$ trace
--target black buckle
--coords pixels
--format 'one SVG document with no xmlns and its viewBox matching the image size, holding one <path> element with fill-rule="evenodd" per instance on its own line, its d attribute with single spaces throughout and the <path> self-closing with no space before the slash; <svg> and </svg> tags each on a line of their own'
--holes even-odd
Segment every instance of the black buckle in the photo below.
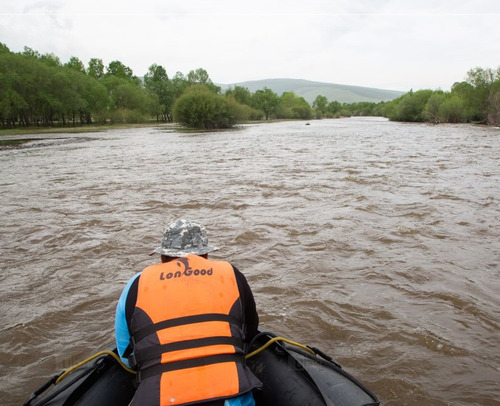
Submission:
<svg viewBox="0 0 500 406">
<path fill-rule="evenodd" d="M 134 369 L 137 365 L 137 363 L 135 353 L 133 353 L 129 355 L 128 359 L 130 367 Z"/>
</svg>

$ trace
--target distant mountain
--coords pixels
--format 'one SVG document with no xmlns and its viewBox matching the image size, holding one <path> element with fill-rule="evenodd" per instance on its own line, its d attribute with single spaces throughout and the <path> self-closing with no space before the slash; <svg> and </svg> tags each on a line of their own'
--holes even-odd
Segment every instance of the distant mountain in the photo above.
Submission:
<svg viewBox="0 0 500 406">
<path fill-rule="evenodd" d="M 338 101 L 342 103 L 367 102 L 371 102 L 390 101 L 404 94 L 406 92 L 365 87 L 318 82 L 299 79 L 286 79 L 271 79 L 241 82 L 227 85 L 220 85 L 223 91 L 236 86 L 246 87 L 253 93 L 258 90 L 262 90 L 267 87 L 280 96 L 285 92 L 289 91 L 294 92 L 296 96 L 302 97 L 311 104 L 318 95 L 325 96 L 329 102 L 334 101 Z"/>
</svg>

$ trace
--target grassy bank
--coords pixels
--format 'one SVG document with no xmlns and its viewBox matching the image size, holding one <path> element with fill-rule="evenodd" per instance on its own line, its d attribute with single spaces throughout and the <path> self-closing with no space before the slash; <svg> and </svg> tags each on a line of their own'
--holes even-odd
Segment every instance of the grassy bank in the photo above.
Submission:
<svg viewBox="0 0 500 406">
<path fill-rule="evenodd" d="M 139 124 L 97 124 L 72 127 L 22 127 L 11 129 L 0 129 L 0 136 L 25 135 L 63 134 L 73 134 L 97 132 L 103 132 L 109 130 L 125 128 L 136 128 L 159 127 L 176 127 L 179 125 L 160 123 L 156 122 L 141 123 Z"/>
</svg>

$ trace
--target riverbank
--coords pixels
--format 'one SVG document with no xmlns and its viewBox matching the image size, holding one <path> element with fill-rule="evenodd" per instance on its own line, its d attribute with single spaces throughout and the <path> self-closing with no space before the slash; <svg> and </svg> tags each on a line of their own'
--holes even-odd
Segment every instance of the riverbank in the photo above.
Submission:
<svg viewBox="0 0 500 406">
<path fill-rule="evenodd" d="M 118 129 L 137 128 L 148 128 L 155 127 L 168 129 L 172 131 L 187 132 L 217 132 L 237 129 L 239 125 L 252 124 L 259 124 L 290 121 L 303 121 L 301 120 L 293 120 L 273 119 L 275 120 L 257 121 L 253 121 L 245 122 L 228 129 L 208 129 L 188 128 L 176 123 L 153 122 L 130 124 L 99 124 L 85 125 L 73 127 L 22 127 L 11 129 L 0 129 L 0 144 L 11 143 L 17 141 L 14 137 L 19 136 L 33 135 L 34 136 L 41 135 L 64 134 L 81 134 L 101 132 Z"/>
<path fill-rule="evenodd" d="M 118 124 L 90 125 L 74 127 L 30 127 L 11 129 L 6 129 L 0 130 L 0 150 L 24 148 L 31 145 L 33 142 L 38 143 L 42 142 L 48 139 L 53 139 L 59 135 L 61 139 L 66 139 L 69 135 L 74 142 L 74 136 L 78 136 L 78 134 L 87 134 L 104 133 L 113 130 L 138 128 L 138 130 L 146 128 L 162 128 L 166 131 L 183 131 L 183 128 L 174 123 L 167 123 L 149 122 L 151 123 L 129 124 Z"/>
<path fill-rule="evenodd" d="M 180 125 L 173 123 L 164 123 L 155 121 L 155 122 L 131 124 L 97 124 L 69 127 L 22 127 L 11 129 L 0 129 L 0 137 L 10 135 L 28 135 L 68 133 L 73 134 L 109 131 L 107 130 L 126 128 L 136 128 L 159 127 L 169 127 L 178 128 Z"/>
</svg>

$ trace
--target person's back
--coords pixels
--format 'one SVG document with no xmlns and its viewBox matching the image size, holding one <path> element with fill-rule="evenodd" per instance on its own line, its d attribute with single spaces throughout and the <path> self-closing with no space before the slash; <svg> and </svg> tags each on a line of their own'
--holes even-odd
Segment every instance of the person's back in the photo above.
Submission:
<svg viewBox="0 0 500 406">
<path fill-rule="evenodd" d="M 120 356 L 124 357 L 130 355 L 132 366 L 138 370 L 138 386 L 132 405 L 173 405 L 200 404 L 221 405 L 225 404 L 254 405 L 251 389 L 260 386 L 259 382 L 245 365 L 244 354 L 244 342 L 248 342 L 257 332 L 258 320 L 254 299 L 245 277 L 228 262 L 207 260 L 207 254 L 215 249 L 209 245 L 204 228 L 198 223 L 183 220 L 170 224 L 165 233 L 162 244 L 155 252 L 161 255 L 162 263 L 150 266 L 132 278 L 127 285 L 118 304 L 116 322 L 117 345 Z M 132 337 L 132 345 L 128 345 L 129 333 Z"/>
</svg>

